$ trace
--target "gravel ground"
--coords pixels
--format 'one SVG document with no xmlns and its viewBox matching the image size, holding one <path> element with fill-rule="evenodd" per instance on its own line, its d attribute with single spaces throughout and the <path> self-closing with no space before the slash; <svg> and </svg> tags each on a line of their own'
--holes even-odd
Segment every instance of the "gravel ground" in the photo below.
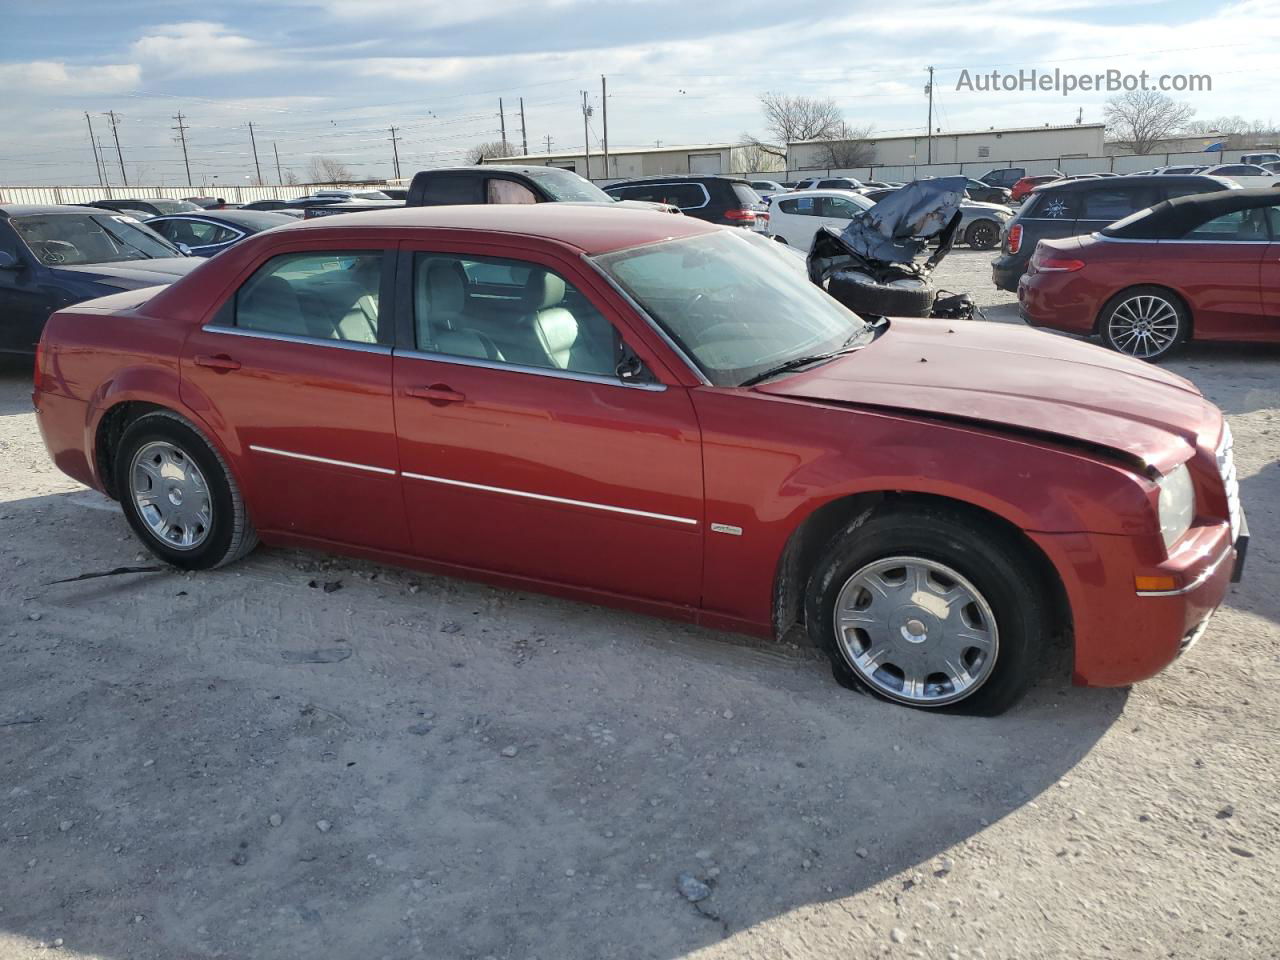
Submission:
<svg viewBox="0 0 1280 960">
<path fill-rule="evenodd" d="M 1231 418 L 1253 539 L 1248 570 L 1199 644 L 1164 675 L 1129 690 L 1084 690 L 1050 678 L 998 720 L 941 717 L 890 707 L 844 691 L 809 653 L 612 611 L 332 558 L 263 548 L 235 568 L 191 576 L 164 570 L 55 584 L 51 581 L 150 562 L 113 505 L 54 471 L 38 438 L 24 369 L 0 373 L 0 957 L 202 958 L 206 957 L 673 958 L 681 957 L 1244 958 L 1280 956 L 1280 813 L 1274 792 L 1280 749 L 1280 462 L 1280 349 L 1195 347 L 1168 365 L 1192 378 Z M 942 265 L 941 285 L 977 293 L 995 320 L 1013 320 L 1010 298 L 989 286 L 989 255 L 958 250 Z"/>
</svg>

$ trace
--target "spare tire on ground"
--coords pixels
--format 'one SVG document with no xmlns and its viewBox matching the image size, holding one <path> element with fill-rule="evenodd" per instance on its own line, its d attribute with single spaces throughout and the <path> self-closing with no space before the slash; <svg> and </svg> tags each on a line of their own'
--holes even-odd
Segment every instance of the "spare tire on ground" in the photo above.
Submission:
<svg viewBox="0 0 1280 960">
<path fill-rule="evenodd" d="M 936 290 L 928 280 L 916 277 L 905 277 L 882 284 L 867 272 L 851 269 L 843 269 L 832 273 L 826 284 L 827 293 L 856 313 L 881 316 L 929 317 L 936 295 Z"/>
</svg>

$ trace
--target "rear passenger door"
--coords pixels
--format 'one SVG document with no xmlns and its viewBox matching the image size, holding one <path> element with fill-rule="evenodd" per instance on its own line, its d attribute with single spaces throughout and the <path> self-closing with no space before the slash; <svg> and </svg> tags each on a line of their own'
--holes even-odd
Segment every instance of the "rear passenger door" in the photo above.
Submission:
<svg viewBox="0 0 1280 960">
<path fill-rule="evenodd" d="M 279 252 L 249 269 L 213 316 L 186 338 L 181 359 L 181 395 L 186 405 L 200 415 L 233 454 L 255 525 L 270 533 L 341 545 L 407 552 L 409 545 L 397 468 L 391 389 L 393 325 L 379 307 L 389 296 L 394 257 L 375 242 L 346 242 L 340 247 Z"/>
<path fill-rule="evenodd" d="M 421 557 L 456 566 L 691 607 L 701 599 L 702 473 L 699 432 L 687 390 L 666 375 L 625 316 L 626 306 L 604 282 L 574 262 L 520 248 L 464 248 L 458 245 L 404 243 L 398 267 L 397 334 L 393 377 L 400 466 L 413 550 Z"/>
</svg>

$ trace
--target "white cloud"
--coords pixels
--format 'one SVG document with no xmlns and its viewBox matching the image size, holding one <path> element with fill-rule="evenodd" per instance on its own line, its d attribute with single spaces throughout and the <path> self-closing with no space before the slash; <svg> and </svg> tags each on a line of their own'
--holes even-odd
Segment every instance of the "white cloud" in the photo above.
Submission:
<svg viewBox="0 0 1280 960">
<path fill-rule="evenodd" d="M 133 55 L 146 70 L 176 75 L 204 75 L 238 73 L 269 68 L 278 62 L 277 56 L 250 38 L 229 32 L 222 24 L 202 21 L 191 21 L 154 27 L 136 41 L 131 48 Z"/>
<path fill-rule="evenodd" d="M 88 90 L 98 93 L 115 93 L 137 88 L 141 78 L 140 68 L 135 64 L 114 64 L 94 66 L 69 65 L 60 61 L 33 61 L 27 62 L 0 64 L 0 88 L 20 89 L 25 92 L 58 94 L 82 92 Z"/>
</svg>

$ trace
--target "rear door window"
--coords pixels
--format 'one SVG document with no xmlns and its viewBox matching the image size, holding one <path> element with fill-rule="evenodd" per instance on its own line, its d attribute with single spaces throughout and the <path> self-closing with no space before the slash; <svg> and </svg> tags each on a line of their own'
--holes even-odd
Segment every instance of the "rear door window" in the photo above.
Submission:
<svg viewBox="0 0 1280 960">
<path fill-rule="evenodd" d="M 1268 224 L 1268 211 L 1275 208 L 1254 208 L 1231 212 L 1205 222 L 1185 235 L 1183 239 L 1209 242 L 1263 242 L 1270 239 Z"/>
<path fill-rule="evenodd" d="M 497 178 L 490 178 L 487 185 L 487 202 L 502 204 L 532 204 L 538 202 L 538 198 L 528 186 L 512 180 Z"/>
<path fill-rule="evenodd" d="M 234 327 L 257 332 L 371 344 L 379 341 L 379 309 L 383 251 L 363 251 L 284 254 L 270 259 L 250 277 L 236 293 L 233 306 Z"/>
<path fill-rule="evenodd" d="M 783 214 L 802 216 L 817 216 L 817 209 L 816 198 L 810 196 L 787 199 L 778 202 L 777 207 Z"/>
<path fill-rule="evenodd" d="M 428 178 L 424 194 L 424 204 L 431 205 L 483 204 L 486 199 L 484 179 L 478 176 L 462 175 L 440 175 Z"/>
<path fill-rule="evenodd" d="M 1081 200 L 1078 218 L 1109 223 L 1121 219 L 1138 210 L 1151 205 L 1157 199 L 1153 190 L 1145 188 L 1107 188 L 1085 191 Z"/>
</svg>

